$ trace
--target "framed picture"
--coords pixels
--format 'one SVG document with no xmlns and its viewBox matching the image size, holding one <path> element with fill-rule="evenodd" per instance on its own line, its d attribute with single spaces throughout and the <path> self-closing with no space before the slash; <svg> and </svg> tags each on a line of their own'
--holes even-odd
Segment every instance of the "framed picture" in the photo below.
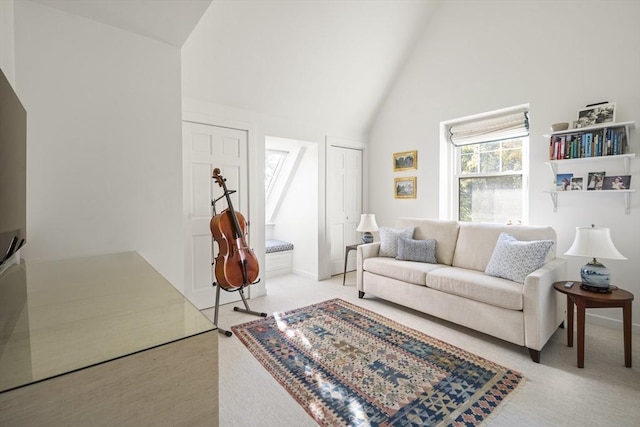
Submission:
<svg viewBox="0 0 640 427">
<path fill-rule="evenodd" d="M 615 103 L 607 103 L 588 107 L 578 111 L 578 120 L 574 124 L 574 128 L 582 128 L 588 126 L 605 123 L 615 123 Z"/>
<path fill-rule="evenodd" d="M 602 172 L 589 172 L 587 182 L 587 190 L 602 190 L 603 186 L 603 181 L 606 174 L 603 170 Z"/>
<path fill-rule="evenodd" d="M 409 151 L 407 152 L 393 153 L 393 165 L 394 171 L 412 170 L 417 170 L 417 151 Z"/>
<path fill-rule="evenodd" d="M 581 177 L 573 177 L 571 180 L 571 191 L 581 191 L 584 189 L 583 186 L 583 178 Z"/>
<path fill-rule="evenodd" d="M 603 190 L 626 190 L 630 188 L 630 183 L 631 175 L 614 175 L 612 176 L 605 176 L 603 182 Z"/>
<path fill-rule="evenodd" d="M 394 178 L 394 192 L 395 198 L 416 198 L 416 190 L 417 192 L 416 183 L 417 177 L 403 177 L 399 178 Z"/>
<path fill-rule="evenodd" d="M 556 177 L 556 191 L 569 191 L 571 188 L 571 181 L 573 177 L 573 173 L 567 173 L 565 174 L 557 174 Z"/>
</svg>

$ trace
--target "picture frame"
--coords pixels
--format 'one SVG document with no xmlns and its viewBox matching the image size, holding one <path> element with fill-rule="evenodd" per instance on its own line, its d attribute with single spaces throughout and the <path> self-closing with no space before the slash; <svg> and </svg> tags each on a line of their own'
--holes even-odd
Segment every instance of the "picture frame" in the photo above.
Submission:
<svg viewBox="0 0 640 427">
<path fill-rule="evenodd" d="M 417 156 L 417 150 L 410 151 L 395 153 L 393 155 L 393 172 L 411 170 L 417 170 L 418 159 Z"/>
<path fill-rule="evenodd" d="M 607 123 L 615 123 L 616 115 L 616 103 L 605 103 L 584 108 L 578 111 L 578 117 L 576 122 L 574 122 L 574 128 L 582 128 L 593 125 Z"/>
<path fill-rule="evenodd" d="M 604 170 L 599 172 L 589 172 L 587 179 L 587 186 L 586 191 L 598 191 L 603 189 L 603 181 L 606 174 Z"/>
<path fill-rule="evenodd" d="M 394 197 L 397 199 L 415 199 L 417 194 L 417 177 L 413 176 L 409 177 L 402 177 L 394 178 Z"/>
<path fill-rule="evenodd" d="M 603 190 L 626 190 L 630 189 L 630 185 L 631 175 L 614 175 L 610 176 L 605 176 L 603 182 Z"/>
<path fill-rule="evenodd" d="M 583 183 L 583 178 L 581 177 L 575 177 L 571 178 L 571 183 L 570 190 L 573 191 L 582 191 L 584 190 Z"/>
<path fill-rule="evenodd" d="M 570 191 L 571 187 L 571 181 L 573 177 L 573 173 L 566 173 L 562 174 L 557 174 L 555 183 L 556 185 L 556 191 Z"/>
</svg>

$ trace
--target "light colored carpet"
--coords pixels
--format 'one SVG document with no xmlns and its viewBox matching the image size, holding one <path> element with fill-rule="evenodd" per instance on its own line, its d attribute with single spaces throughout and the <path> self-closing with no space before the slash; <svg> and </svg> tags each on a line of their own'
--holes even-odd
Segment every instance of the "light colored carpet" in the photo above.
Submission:
<svg viewBox="0 0 640 427">
<path fill-rule="evenodd" d="M 375 312 L 497 363 L 520 371 L 528 380 L 488 425 L 493 426 L 640 426 L 640 336 L 633 335 L 633 368 L 624 368 L 622 326 L 617 330 L 586 324 L 585 369 L 576 368 L 576 349 L 566 347 L 566 329 L 559 329 L 542 351 L 540 365 L 532 362 L 526 349 L 468 329 L 369 296 L 358 300 L 354 273 L 349 273 L 343 288 L 341 275 L 319 282 L 293 275 L 288 275 L 269 279 L 267 283 L 268 296 L 249 300 L 252 309 L 269 313 L 289 310 L 333 298 L 340 298 Z M 315 422 L 260 364 L 236 337 L 229 338 L 219 335 L 219 391 L 220 427 L 264 426 L 318 426 Z M 225 328 L 252 320 L 257 317 L 233 311 L 233 303 L 220 307 L 219 325 Z M 213 309 L 202 311 L 213 320 Z"/>
</svg>

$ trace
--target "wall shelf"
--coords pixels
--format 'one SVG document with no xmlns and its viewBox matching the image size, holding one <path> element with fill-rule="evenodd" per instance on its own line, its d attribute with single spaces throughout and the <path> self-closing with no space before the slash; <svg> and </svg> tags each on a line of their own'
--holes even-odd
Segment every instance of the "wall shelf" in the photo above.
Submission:
<svg viewBox="0 0 640 427">
<path fill-rule="evenodd" d="M 628 214 L 630 213 L 630 194 L 637 191 L 634 189 L 627 190 L 581 190 L 559 191 L 544 191 L 550 195 L 554 207 L 553 211 L 557 213 L 558 194 L 566 194 L 571 193 L 584 195 L 585 194 L 599 195 L 604 194 L 622 194 L 624 197 L 625 209 L 625 213 Z"/>
<path fill-rule="evenodd" d="M 550 160 L 545 163 L 551 167 L 551 170 L 554 175 L 557 175 L 558 165 L 567 164 L 577 164 L 582 163 L 597 162 L 605 160 L 622 160 L 624 164 L 624 169 L 625 173 L 630 173 L 630 160 L 636 156 L 635 152 L 630 154 L 626 154 L 605 156 L 591 157 L 570 159 L 556 160 Z"/>
<path fill-rule="evenodd" d="M 557 177 L 559 166 L 575 165 L 582 164 L 594 164 L 609 161 L 622 161 L 624 166 L 624 174 L 630 174 L 630 160 L 636 157 L 636 153 L 586 157 L 582 157 L 566 159 L 550 160 L 545 163 L 549 166 L 554 177 Z M 631 204 L 630 199 L 632 193 L 636 192 L 635 188 L 625 190 L 598 190 L 544 191 L 550 195 L 553 205 L 553 211 L 557 213 L 558 201 L 558 194 L 565 193 L 598 195 L 605 194 L 616 194 L 624 196 L 625 213 L 630 215 L 630 208 Z M 627 139 L 628 140 L 630 131 L 635 129 L 635 122 L 629 121 L 630 122 L 612 123 L 606 123 L 575 129 L 569 129 L 562 131 L 554 132 L 542 136 L 549 139 L 554 136 L 576 134 L 601 130 L 608 128 L 619 128 L 624 127 Z"/>
<path fill-rule="evenodd" d="M 581 128 L 568 129 L 563 131 L 552 132 L 548 134 L 544 134 L 543 136 L 548 139 L 552 136 L 560 135 L 573 134 L 577 133 L 588 132 L 608 128 L 627 127 L 627 135 L 631 129 L 635 129 L 635 121 L 627 121 L 629 122 L 610 123 L 612 122 L 607 123 L 599 124 Z"/>
</svg>

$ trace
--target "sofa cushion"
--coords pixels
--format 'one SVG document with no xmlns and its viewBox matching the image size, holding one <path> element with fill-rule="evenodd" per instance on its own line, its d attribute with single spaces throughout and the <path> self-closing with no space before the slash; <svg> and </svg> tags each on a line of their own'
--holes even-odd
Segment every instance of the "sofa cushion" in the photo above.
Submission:
<svg viewBox="0 0 640 427">
<path fill-rule="evenodd" d="M 415 226 L 413 239 L 424 240 L 432 239 L 436 240 L 436 259 L 439 264 L 451 265 L 452 262 L 458 236 L 459 223 L 457 221 L 445 220 L 434 220 L 430 219 L 402 217 L 396 221 L 396 226 L 399 227 Z"/>
<path fill-rule="evenodd" d="M 511 310 L 523 310 L 523 287 L 517 283 L 509 280 L 493 277 L 474 270 L 452 267 L 448 267 L 432 271 L 427 275 L 426 282 L 426 286 L 440 291 Z"/>
<path fill-rule="evenodd" d="M 398 253 L 397 260 L 406 261 L 410 261 L 425 262 L 433 264 L 437 263 L 435 254 L 436 252 L 436 241 L 432 239 L 426 240 L 418 240 L 402 238 L 398 238 Z"/>
<path fill-rule="evenodd" d="M 395 229 L 387 227 L 379 227 L 380 245 L 379 255 L 383 257 L 390 257 L 394 258 L 397 256 L 398 248 L 398 238 L 412 238 L 415 227 L 413 226 L 409 226 L 401 229 Z"/>
<path fill-rule="evenodd" d="M 511 280 L 520 283 L 524 283 L 525 277 L 543 265 L 546 257 L 554 242 L 550 240 L 528 241 L 520 241 L 509 234 L 501 232 L 489 262 L 485 271 L 486 274 Z"/>
<path fill-rule="evenodd" d="M 395 259 L 386 257 L 374 257 L 365 259 L 363 265 L 364 270 L 381 276 L 396 279 L 405 282 L 417 285 L 425 286 L 426 277 L 427 273 L 446 266 L 438 264 L 433 264 L 409 261 L 399 261 Z"/>
<path fill-rule="evenodd" d="M 484 272 L 488 264 L 499 236 L 504 232 L 509 234 L 522 241 L 541 240 L 556 240 L 556 234 L 552 227 L 510 225 L 461 222 L 459 228 L 458 239 L 453 258 L 452 266 L 470 269 Z M 552 248 L 547 256 L 546 261 L 549 261 L 555 257 L 555 248 Z"/>
</svg>

